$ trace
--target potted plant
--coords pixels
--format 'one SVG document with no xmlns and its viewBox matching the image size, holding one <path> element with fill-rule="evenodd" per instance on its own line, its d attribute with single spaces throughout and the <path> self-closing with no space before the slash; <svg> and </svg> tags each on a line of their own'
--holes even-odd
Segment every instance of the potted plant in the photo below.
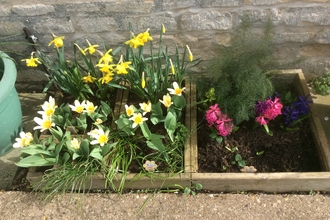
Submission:
<svg viewBox="0 0 330 220">
<path fill-rule="evenodd" d="M 13 60 L 4 52 L 0 51 L 0 126 L 2 129 L 0 136 L 0 143 L 1 141 L 0 150 L 0 156 L 4 155 L 9 152 L 13 149 L 13 143 L 15 142 L 15 138 L 18 137 L 20 132 L 22 128 L 22 114 L 21 107 L 17 91 L 16 90 L 15 85 L 17 73 L 15 64 Z"/>
<path fill-rule="evenodd" d="M 190 105 L 190 96 L 184 93 L 190 93 L 190 81 L 185 79 L 187 66 L 195 62 L 189 47 L 185 46 L 181 55 L 177 46 L 174 54 L 170 54 L 167 47 L 162 47 L 162 37 L 166 30 L 163 25 L 160 32 L 157 52 L 153 48 L 153 39 L 148 30 L 137 35 L 131 34 L 129 39 L 115 50 L 109 49 L 100 50 L 98 45 L 93 45 L 87 40 L 86 49 L 74 43 L 74 59 L 69 62 L 65 56 L 63 37 L 55 36 L 48 46 L 54 46 L 57 55 L 55 60 L 50 59 L 42 52 L 33 52 L 30 58 L 25 60 L 29 66 L 35 66 L 42 63 L 49 71 L 50 84 L 44 89 L 47 90 L 53 82 L 63 95 L 62 104 L 52 96 L 46 100 L 40 112 L 40 117 L 34 118 L 38 125 L 33 129 L 49 132 L 48 136 L 40 136 L 27 133 L 19 139 L 22 155 L 17 165 L 23 167 L 50 167 L 43 173 L 29 172 L 28 179 L 33 182 L 35 188 L 55 193 L 59 190 L 87 190 L 91 188 L 110 188 L 121 193 L 125 186 L 132 188 L 159 188 L 171 185 L 184 186 L 190 186 L 189 176 L 187 172 L 190 168 L 184 153 L 186 149 L 185 144 L 190 128 L 185 125 L 184 117 L 188 117 L 190 113 L 185 113 L 187 104 Z M 145 56 L 144 51 L 147 44 L 151 46 Z M 67 94 L 72 99 L 66 99 Z M 40 182 L 40 175 L 44 176 Z"/>
</svg>

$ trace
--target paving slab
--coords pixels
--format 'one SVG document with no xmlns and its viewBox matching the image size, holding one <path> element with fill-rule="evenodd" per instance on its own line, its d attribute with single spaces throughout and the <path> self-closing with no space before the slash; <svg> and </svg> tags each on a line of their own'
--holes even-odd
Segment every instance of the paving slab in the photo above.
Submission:
<svg viewBox="0 0 330 220">
<path fill-rule="evenodd" d="M 71 194 L 65 194 L 59 195 L 49 202 L 43 202 L 40 198 L 40 194 L 19 192 L 0 192 L 0 213 L 1 219 L 25 219 L 23 220 L 36 219 L 42 220 L 63 219 L 77 220 L 84 219 L 109 219 L 114 220 L 118 219 L 122 220 L 129 219 L 178 219 L 182 220 L 209 219 L 251 219 L 255 220 L 270 219 L 294 219 L 305 220 L 330 219 L 330 197 L 322 195 L 278 195 L 256 194 L 197 194 L 197 196 L 187 196 L 180 194 L 171 194 L 167 193 L 151 195 L 151 194 L 141 194 L 133 193 L 120 195 L 116 194 L 106 194 L 100 193 L 85 195 Z"/>
<path fill-rule="evenodd" d="M 22 121 L 23 119 L 23 127 L 25 132 L 29 132 L 33 133 L 33 128 L 35 124 L 32 119 L 37 115 L 37 111 L 40 110 L 40 106 L 44 101 L 45 95 L 41 93 L 19 93 L 19 96 L 21 104 L 23 116 Z M 13 179 L 17 170 L 15 163 L 19 161 L 20 153 L 20 149 L 16 149 L 12 148 L 14 149 L 8 153 L 0 158 L 0 190 L 6 190 L 10 189 Z"/>
</svg>

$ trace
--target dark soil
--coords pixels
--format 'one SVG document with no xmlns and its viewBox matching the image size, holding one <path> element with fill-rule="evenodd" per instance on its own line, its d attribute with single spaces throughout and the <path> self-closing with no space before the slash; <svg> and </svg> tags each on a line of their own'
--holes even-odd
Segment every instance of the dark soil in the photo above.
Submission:
<svg viewBox="0 0 330 220">
<path fill-rule="evenodd" d="M 263 127 L 259 126 L 253 130 L 254 122 L 246 122 L 241 124 L 238 130 L 230 135 L 219 144 L 209 138 L 210 131 L 206 124 L 206 122 L 203 118 L 203 113 L 199 111 L 198 116 L 200 123 L 198 130 L 198 156 L 199 172 L 241 172 L 242 167 L 233 162 L 236 154 L 240 154 L 242 159 L 246 161 L 246 166 L 252 166 L 257 169 L 257 172 L 306 172 L 321 171 L 315 146 L 314 145 L 308 119 L 299 124 L 299 130 L 293 131 L 287 131 L 281 128 L 281 115 L 276 120 L 269 122 L 269 129 L 273 132 L 273 136 L 266 134 Z M 226 147 L 230 149 L 237 147 L 235 152 L 230 151 Z"/>
</svg>

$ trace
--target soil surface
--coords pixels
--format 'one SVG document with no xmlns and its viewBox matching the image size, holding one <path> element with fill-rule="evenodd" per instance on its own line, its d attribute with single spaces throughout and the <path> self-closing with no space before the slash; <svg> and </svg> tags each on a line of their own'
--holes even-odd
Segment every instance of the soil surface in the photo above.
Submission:
<svg viewBox="0 0 330 220">
<path fill-rule="evenodd" d="M 259 172 L 312 172 L 321 170 L 318 160 L 316 149 L 314 145 L 311 131 L 309 125 L 309 119 L 302 121 L 299 125 L 299 130 L 291 131 L 286 131 L 280 127 L 280 116 L 269 123 L 269 128 L 273 133 L 273 137 L 267 134 L 262 126 L 253 129 L 254 122 L 246 122 L 241 124 L 238 130 L 225 138 L 220 144 L 208 137 L 211 132 L 207 126 L 206 122 L 203 118 L 203 113 L 199 112 L 198 117 L 201 122 L 197 132 L 198 138 L 198 154 L 199 172 L 241 172 L 242 168 L 235 159 L 236 154 L 241 155 L 243 161 L 244 159 L 247 166 L 253 166 Z M 236 147 L 236 150 L 231 150 Z"/>
</svg>

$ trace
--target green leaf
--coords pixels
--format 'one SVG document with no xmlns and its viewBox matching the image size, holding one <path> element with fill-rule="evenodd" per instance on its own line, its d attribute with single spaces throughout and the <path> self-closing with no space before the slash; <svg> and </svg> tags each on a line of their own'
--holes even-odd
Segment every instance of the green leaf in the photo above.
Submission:
<svg viewBox="0 0 330 220">
<path fill-rule="evenodd" d="M 242 167 L 246 166 L 246 164 L 245 160 L 240 160 L 239 162 L 238 160 L 238 164 L 241 168 Z"/>
<path fill-rule="evenodd" d="M 91 156 L 101 161 L 102 161 L 103 157 L 101 154 L 102 151 L 100 147 L 96 147 L 91 151 L 90 156 Z"/>
<path fill-rule="evenodd" d="M 151 121 L 154 125 L 160 122 L 163 122 L 164 120 L 163 111 L 161 105 L 160 101 L 159 103 L 158 101 L 157 103 L 152 105 L 152 113 L 150 119 Z"/>
<path fill-rule="evenodd" d="M 203 188 L 202 184 L 198 183 L 196 185 L 196 190 L 201 190 Z"/>
<path fill-rule="evenodd" d="M 184 193 L 185 195 L 189 195 L 191 191 L 191 189 L 187 187 L 184 189 Z"/>
<path fill-rule="evenodd" d="M 176 115 L 175 115 L 171 112 L 169 111 L 165 119 L 164 125 L 170 138 L 173 143 L 174 139 L 174 136 L 173 136 L 177 126 L 177 120 Z"/>
<path fill-rule="evenodd" d="M 221 144 L 223 140 L 224 139 L 220 136 L 217 136 L 216 139 L 217 143 Z"/>
<path fill-rule="evenodd" d="M 236 154 L 235 157 L 236 162 L 237 161 L 241 161 L 242 159 L 242 158 L 240 154 Z"/>
<path fill-rule="evenodd" d="M 109 105 L 106 103 L 102 101 L 101 100 L 102 110 L 102 111 L 106 116 L 110 114 L 112 111 Z"/>
<path fill-rule="evenodd" d="M 120 118 L 115 121 L 115 122 L 120 130 L 125 132 L 126 134 L 130 135 L 134 135 L 134 134 L 132 126 L 132 122 L 127 118 L 120 116 Z"/>
<path fill-rule="evenodd" d="M 144 122 L 139 125 L 143 134 L 146 139 L 150 140 L 152 135 L 146 123 Z"/>
<path fill-rule="evenodd" d="M 56 160 L 54 157 L 50 157 L 45 155 L 33 155 L 26 157 L 20 160 L 20 161 L 16 163 L 17 166 L 22 167 L 42 166 L 51 166 L 56 164 Z"/>
<path fill-rule="evenodd" d="M 63 132 L 60 127 L 57 126 L 56 129 L 54 128 L 49 129 L 49 130 L 53 137 L 59 141 L 60 141 L 62 140 Z"/>
<path fill-rule="evenodd" d="M 84 155 L 78 154 L 79 150 L 78 152 L 74 152 L 73 155 L 72 159 L 75 160 L 80 157 Z"/>
<path fill-rule="evenodd" d="M 40 154 L 47 155 L 52 157 L 56 157 L 55 156 L 54 152 L 51 152 L 47 150 L 41 149 L 40 150 L 40 145 L 36 145 L 38 146 L 30 146 L 22 148 L 21 149 L 21 153 L 25 153 L 31 155 L 36 155 Z"/>
<path fill-rule="evenodd" d="M 215 139 L 219 136 L 214 132 L 213 131 L 210 135 L 209 133 L 209 137 L 213 139 Z"/>
<path fill-rule="evenodd" d="M 62 158 L 63 158 L 63 164 L 66 164 L 69 160 L 71 156 L 70 155 L 68 152 L 65 152 Z"/>
<path fill-rule="evenodd" d="M 176 105 L 174 106 L 181 110 L 186 106 L 186 101 L 183 95 L 181 96 L 176 96 L 176 95 L 172 97 L 173 104 Z"/>
<path fill-rule="evenodd" d="M 116 143 L 107 144 L 102 147 L 102 156 L 106 155 L 110 150 L 112 148 L 117 145 L 118 142 L 114 142 Z"/>
<path fill-rule="evenodd" d="M 83 139 L 80 145 L 80 150 L 81 150 L 84 157 L 87 158 L 90 152 L 89 145 L 89 141 L 84 139 L 84 141 Z"/>
</svg>

